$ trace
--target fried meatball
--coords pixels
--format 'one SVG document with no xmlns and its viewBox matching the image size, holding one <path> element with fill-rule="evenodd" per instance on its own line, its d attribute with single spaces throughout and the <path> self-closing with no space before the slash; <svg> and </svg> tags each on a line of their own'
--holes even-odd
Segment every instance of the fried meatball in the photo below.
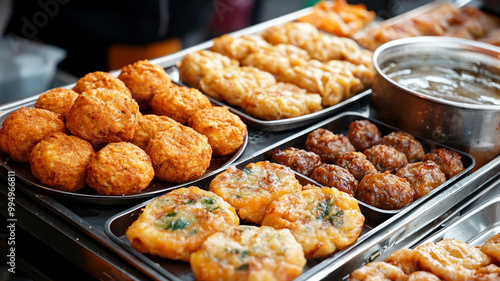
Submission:
<svg viewBox="0 0 500 281">
<path fill-rule="evenodd" d="M 440 168 L 446 176 L 448 180 L 449 179 L 458 174 L 464 170 L 464 167 L 460 155 L 456 152 L 452 150 L 443 148 L 439 149 L 434 149 L 428 153 L 423 156 L 423 160 L 431 160 L 435 162 Z"/>
<path fill-rule="evenodd" d="M 74 91 L 80 94 L 87 91 L 92 90 L 99 88 L 103 88 L 117 90 L 125 94 L 129 97 L 133 97 L 130 91 L 125 84 L 125 83 L 116 77 L 106 72 L 97 71 L 98 72 L 89 73 L 79 79 L 78 80 L 73 88 Z"/>
<path fill-rule="evenodd" d="M 347 170 L 339 166 L 331 164 L 324 164 L 314 169 L 314 170 L 311 176 L 312 179 L 323 185 L 334 188 L 349 194 L 355 197 L 358 186 L 358 182 L 352 174 Z"/>
<path fill-rule="evenodd" d="M 381 133 L 375 124 L 367 120 L 357 120 L 350 123 L 347 135 L 350 141 L 353 145 L 358 151 L 364 151 L 372 146 L 380 143 L 382 138 Z"/>
<path fill-rule="evenodd" d="M 89 186 L 94 189 L 101 195 L 130 195 L 139 193 L 149 185 L 155 175 L 152 163 L 150 158 L 142 149 L 131 143 L 125 142 L 115 142 L 107 145 L 98 151 L 91 161 L 89 168 L 88 168 L 86 181 Z"/>
<path fill-rule="evenodd" d="M 225 107 L 216 106 L 218 107 L 211 107 L 199 110 L 192 115 L 188 122 L 189 126 L 199 133 L 208 137 L 208 141 L 215 156 L 225 156 L 230 155 L 237 151 L 244 143 L 247 133 L 247 127 L 238 116 L 232 113 Z"/>
<path fill-rule="evenodd" d="M 395 173 L 398 169 L 408 164 L 405 154 L 399 151 L 392 147 L 386 145 L 382 145 L 378 144 L 380 145 L 375 145 L 364 151 L 364 153 L 369 161 L 373 163 L 376 169 L 380 172 L 390 171 L 391 173 Z"/>
<path fill-rule="evenodd" d="M 302 187 L 291 169 L 285 166 L 265 161 L 248 164 L 244 169 L 240 170 L 233 166 L 216 176 L 212 181 L 208 189 L 214 192 L 223 198 L 236 209 L 241 219 L 260 224 L 264 216 L 267 208 L 270 203 L 277 198 L 294 190 L 298 190 Z"/>
<path fill-rule="evenodd" d="M 402 152 L 406 155 L 408 162 L 414 162 L 421 161 L 425 153 L 423 148 L 420 142 L 415 139 L 413 135 L 399 131 L 395 131 L 397 132 L 392 132 L 382 138 L 381 144 L 387 145 L 393 147 L 399 151 Z"/>
<path fill-rule="evenodd" d="M 202 109 L 211 107 L 212 106 L 208 98 L 197 89 L 173 85 L 169 88 L 161 91 L 154 96 L 151 101 L 152 109 L 155 114 L 167 116 L 183 124 L 187 124 L 190 117 L 197 111 Z"/>
<path fill-rule="evenodd" d="M 190 256 L 190 264 L 196 280 L 202 281 L 217 280 L 265 280 L 288 281 L 293 280 L 301 274 L 307 262 L 304 256 L 301 245 L 296 241 L 288 229 L 277 230 L 267 226 L 242 226 L 230 227 L 224 231 L 213 234 L 204 241 L 199 249 Z"/>
<path fill-rule="evenodd" d="M 274 151 L 272 155 L 272 160 L 277 163 L 289 167 L 293 170 L 297 172 L 306 176 L 310 176 L 315 168 L 322 164 L 321 159 L 316 153 L 292 147 L 286 149 Z"/>
<path fill-rule="evenodd" d="M 363 177 L 369 174 L 373 174 L 378 172 L 374 165 L 367 158 L 363 153 L 359 152 L 346 152 L 339 154 L 335 163 L 335 164 L 348 170 L 355 178 L 358 182 L 362 180 Z"/>
<path fill-rule="evenodd" d="M 360 235 L 362 231 L 364 223 L 364 217 L 360 210 L 356 199 L 336 189 L 325 188 L 314 188 L 302 191 L 298 191 L 282 196 L 271 203 L 267 210 L 262 224 L 278 229 L 290 229 L 297 241 L 302 245 L 306 258 L 313 258 L 324 257 L 344 248 L 355 242 Z"/>
<path fill-rule="evenodd" d="M 239 219 L 232 207 L 220 197 L 213 193 L 194 186 L 177 189 L 159 197 L 145 206 L 137 220 L 130 225 L 126 232 L 131 247 L 142 253 L 148 253 L 159 257 L 185 261 L 189 261 L 190 254 L 198 249 L 203 241 L 213 233 L 225 230 L 230 227 L 239 225 Z"/>
<path fill-rule="evenodd" d="M 37 100 L 35 104 L 35 108 L 39 108 L 48 110 L 56 113 L 60 115 L 62 120 L 65 121 L 71 107 L 78 96 L 78 93 L 70 89 L 62 88 L 56 88 L 48 91 L 40 95 Z"/>
<path fill-rule="evenodd" d="M 317 154 L 321 157 L 322 162 L 329 163 L 334 163 L 338 155 L 344 152 L 351 151 L 355 151 L 355 147 L 351 144 L 348 138 L 341 134 L 336 134 L 326 129 L 319 128 L 308 134 L 305 145 L 307 151 L 311 151 Z"/>
<path fill-rule="evenodd" d="M 226 67 L 239 67 L 239 62 L 226 56 L 222 55 L 218 53 L 207 50 L 200 50 L 195 52 L 190 53 L 184 56 L 181 61 L 177 64 L 179 71 L 180 79 L 187 84 L 191 86 L 196 88 L 200 88 L 199 84 L 201 79 L 209 72 L 215 70 L 220 70 Z"/>
<path fill-rule="evenodd" d="M 109 89 L 99 88 L 94 90 L 90 90 L 83 93 L 76 99 L 67 117 L 66 125 L 71 133 L 88 141 L 95 147 L 100 147 L 112 142 L 128 141 L 133 138 L 136 128 L 139 108 L 136 102 L 131 98 L 119 91 Z"/>
<path fill-rule="evenodd" d="M 3 126 L 0 130 L 0 147 L 2 151 L 10 155 L 10 156 L 14 161 L 23 162 L 29 162 L 30 154 L 36 144 L 46 136 L 54 132 L 66 132 L 66 128 L 63 121 L 58 114 L 44 109 L 28 108 L 23 107 L 11 113 L 3 122 Z"/>
<path fill-rule="evenodd" d="M 179 183 L 187 182 L 203 175 L 211 163 L 212 151 L 207 137 L 198 133 L 191 128 L 179 124 L 156 134 L 149 142 L 146 148 L 146 151 L 152 160 L 156 176 L 160 179 L 168 182 Z"/>
<path fill-rule="evenodd" d="M 399 169 L 396 173 L 397 176 L 404 178 L 408 181 L 415 192 L 414 200 L 415 200 L 427 194 L 434 189 L 445 182 L 446 182 L 446 178 L 445 174 L 441 171 L 439 167 L 435 162 L 428 160 L 429 161 L 411 163 Z"/>
<path fill-rule="evenodd" d="M 358 186 L 356 198 L 365 203 L 378 208 L 389 210 L 401 209 L 408 204 L 413 202 L 414 198 L 414 191 L 406 180 L 386 171 L 385 173 L 378 173 L 365 176 L 361 181 Z"/>
<path fill-rule="evenodd" d="M 261 48 L 270 45 L 263 38 L 257 35 L 244 35 L 240 37 L 234 37 L 226 34 L 219 37 L 213 39 L 213 45 L 210 50 L 219 53 L 228 57 L 239 61 L 243 59 L 251 53 L 256 52 Z"/>
<path fill-rule="evenodd" d="M 54 132 L 46 137 L 36 145 L 30 155 L 30 165 L 32 173 L 43 184 L 63 191 L 74 192 L 87 186 L 85 180 L 88 167 L 94 155 L 94 149 L 90 143 L 75 136 L 69 136 L 60 132 Z"/>
<path fill-rule="evenodd" d="M 179 123 L 169 117 L 165 116 L 160 116 L 152 114 L 148 114 L 146 115 L 139 115 L 135 134 L 131 141 L 134 144 L 145 150 L 150 139 L 152 139 L 157 133 L 165 130 L 173 126 L 177 126 Z"/>
<path fill-rule="evenodd" d="M 123 67 L 118 77 L 129 88 L 133 98 L 136 100 L 141 110 L 149 108 L 152 97 L 157 93 L 169 88 L 172 83 L 168 75 L 161 66 L 152 64 L 147 60 L 141 60 Z"/>
</svg>

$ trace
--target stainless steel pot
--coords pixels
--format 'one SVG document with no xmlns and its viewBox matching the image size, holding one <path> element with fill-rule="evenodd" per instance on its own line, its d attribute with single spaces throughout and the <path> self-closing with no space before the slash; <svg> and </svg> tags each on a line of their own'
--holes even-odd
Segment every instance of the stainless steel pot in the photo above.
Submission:
<svg viewBox="0 0 500 281">
<path fill-rule="evenodd" d="M 373 63 L 376 73 L 373 85 L 373 93 L 371 99 L 371 117 L 381 120 L 406 130 L 414 134 L 422 136 L 471 154 L 475 159 L 478 167 L 488 162 L 500 153 L 500 105 L 482 105 L 457 102 L 429 96 L 409 89 L 402 86 L 390 78 L 384 70 L 389 64 L 396 63 L 412 64 L 412 63 L 455 67 L 457 63 L 462 67 L 473 67 L 486 68 L 491 72 L 500 75 L 500 48 L 489 44 L 463 39 L 444 37 L 415 37 L 391 41 L 381 46 L 374 52 Z"/>
</svg>

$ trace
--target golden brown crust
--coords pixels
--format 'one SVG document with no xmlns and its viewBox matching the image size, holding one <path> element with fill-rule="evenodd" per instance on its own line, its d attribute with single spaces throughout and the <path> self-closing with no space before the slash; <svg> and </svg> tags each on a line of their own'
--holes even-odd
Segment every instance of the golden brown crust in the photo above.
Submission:
<svg viewBox="0 0 500 281">
<path fill-rule="evenodd" d="M 35 104 L 35 108 L 39 108 L 48 110 L 56 113 L 60 115 L 62 120 L 65 121 L 71 107 L 78 96 L 78 93 L 70 89 L 62 88 L 56 88 L 48 91 L 40 95 L 37 100 Z"/>
<path fill-rule="evenodd" d="M 487 239 L 487 241 L 481 246 L 480 250 L 485 254 L 493 258 L 498 262 L 500 262 L 500 233 L 498 233 Z"/>
<path fill-rule="evenodd" d="M 364 153 L 369 161 L 373 163 L 376 169 L 380 172 L 390 171 L 391 173 L 395 173 L 398 169 L 403 167 L 408 164 L 408 162 L 405 154 L 392 147 L 385 145 L 379 144 L 371 147 L 365 150 Z"/>
<path fill-rule="evenodd" d="M 239 61 L 242 60 L 251 53 L 256 52 L 261 48 L 267 46 L 268 44 L 263 38 L 257 35 L 244 35 L 240 37 L 233 37 L 227 34 L 213 39 L 213 45 L 210 50 L 219 53 L 228 57 Z"/>
<path fill-rule="evenodd" d="M 363 178 L 359 184 L 356 196 L 356 198 L 365 203 L 378 208 L 389 210 L 393 210 L 402 208 L 408 204 L 413 202 L 414 192 L 409 183 L 404 179 L 392 174 L 388 172 L 368 175 Z"/>
<path fill-rule="evenodd" d="M 423 160 L 431 160 L 438 164 L 440 168 L 446 176 L 448 180 L 449 179 L 458 174 L 464 170 L 463 163 L 462 163 L 460 155 L 456 152 L 452 150 L 443 148 L 439 149 L 435 149 L 431 151 L 423 156 Z"/>
<path fill-rule="evenodd" d="M 129 97 L 133 97 L 130 91 L 122 81 L 116 77 L 106 72 L 97 71 L 95 72 L 89 73 L 79 79 L 76 84 L 72 89 L 79 94 L 82 94 L 83 92 L 95 89 L 100 88 L 112 89 L 117 90 L 125 94 Z"/>
<path fill-rule="evenodd" d="M 36 144 L 46 136 L 54 132 L 66 132 L 66 128 L 63 121 L 58 114 L 44 109 L 28 108 L 23 107 L 11 113 L 3 122 L 3 126 L 0 130 L 0 147 L 2 151 L 10 155 L 14 161 L 23 162 L 29 161 L 31 151 L 32 151 Z"/>
<path fill-rule="evenodd" d="M 169 117 L 165 116 L 160 116 L 152 114 L 148 114 L 146 115 L 139 115 L 135 134 L 131 141 L 134 144 L 145 150 L 150 139 L 152 139 L 157 133 L 165 130 L 173 126 L 177 126 L 179 123 Z"/>
<path fill-rule="evenodd" d="M 277 163 L 289 167 L 293 170 L 297 172 L 306 176 L 310 176 L 316 167 L 322 164 L 321 159 L 316 153 L 292 147 L 282 150 L 278 150 L 273 152 L 272 156 L 272 160 Z"/>
<path fill-rule="evenodd" d="M 288 22 L 282 25 L 273 26 L 268 28 L 261 33 L 261 36 L 267 41 L 274 45 L 279 44 L 291 44 L 299 47 L 303 45 L 308 41 L 319 36 L 320 34 L 319 30 L 314 26 L 308 23 Z"/>
<path fill-rule="evenodd" d="M 137 194 L 148 186 L 154 177 L 154 172 L 150 157 L 141 149 L 132 143 L 124 142 L 115 142 L 107 145 L 97 152 L 93 158 L 88 169 L 86 181 L 88 185 L 94 189 L 101 195 L 126 195 Z"/>
<path fill-rule="evenodd" d="M 411 163 L 399 169 L 396 173 L 397 176 L 404 178 L 408 181 L 415 192 L 414 200 L 415 200 L 427 194 L 445 182 L 446 182 L 446 178 L 445 174 L 441 171 L 438 165 L 432 161 L 428 160 L 429 161 Z"/>
<path fill-rule="evenodd" d="M 321 157 L 322 162 L 327 163 L 335 163 L 337 156 L 344 152 L 351 151 L 355 151 L 354 146 L 350 142 L 348 138 L 341 134 L 336 134 L 326 129 L 320 128 L 315 130 L 308 134 L 305 145 L 307 151 L 311 151 L 317 154 Z"/>
<path fill-rule="evenodd" d="M 420 142 L 415 139 L 413 135 L 403 132 L 399 131 L 395 131 L 383 137 L 380 143 L 386 145 L 393 147 L 399 151 L 405 154 L 409 163 L 414 162 L 421 161 L 425 153 L 425 152 Z"/>
<path fill-rule="evenodd" d="M 364 151 L 372 146 L 380 143 L 382 139 L 381 133 L 376 125 L 367 120 L 357 120 L 350 123 L 347 135 L 350 141 L 353 145 L 358 151 Z"/>
<path fill-rule="evenodd" d="M 374 165 L 369 161 L 363 153 L 359 152 L 346 152 L 339 154 L 335 163 L 335 164 L 342 167 L 346 169 L 355 177 L 358 182 L 362 180 L 365 175 L 374 174 L 378 172 Z"/>
</svg>

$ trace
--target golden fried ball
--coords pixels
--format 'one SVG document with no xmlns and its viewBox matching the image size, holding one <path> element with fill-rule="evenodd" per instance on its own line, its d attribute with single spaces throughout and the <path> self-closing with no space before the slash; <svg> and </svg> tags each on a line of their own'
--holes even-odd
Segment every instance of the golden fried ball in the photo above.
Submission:
<svg viewBox="0 0 500 281">
<path fill-rule="evenodd" d="M 14 161 L 23 162 L 28 162 L 30 157 L 30 153 L 38 142 L 51 133 L 56 132 L 66 132 L 66 128 L 63 121 L 58 114 L 44 109 L 28 108 L 23 107 L 11 113 L 3 122 L 3 126 L 0 130 L 0 147 L 2 151 L 10 155 L 10 156 Z"/>
<path fill-rule="evenodd" d="M 177 189 L 162 196 L 147 204 L 137 220 L 131 224 L 126 233 L 132 247 L 142 253 L 147 253 L 161 257 L 177 260 L 189 261 L 190 254 L 198 249 L 202 242 L 213 233 L 221 231 L 230 227 L 239 225 L 239 219 L 234 210 L 230 205 L 217 195 L 194 186 Z"/>
<path fill-rule="evenodd" d="M 131 141 L 134 144 L 145 150 L 150 139 L 152 139 L 157 133 L 165 130 L 171 127 L 180 124 L 172 119 L 166 116 L 160 116 L 152 114 L 148 114 L 146 115 L 141 115 L 138 117 L 138 121 L 135 134 Z"/>
<path fill-rule="evenodd" d="M 117 90 L 125 94 L 130 97 L 132 97 L 130 90 L 127 87 L 121 80 L 114 76 L 106 72 L 98 71 L 96 72 L 89 73 L 79 79 L 73 89 L 77 93 L 81 94 L 86 91 L 95 89 L 100 88 L 112 89 Z"/>
<path fill-rule="evenodd" d="M 199 249 L 191 255 L 190 260 L 191 267 L 196 279 L 200 281 L 209 280 L 274 280 L 278 281 L 293 280 L 301 274 L 307 261 L 304 256 L 302 249 L 288 229 L 277 230 L 267 226 L 241 226 L 233 226 L 222 232 L 218 232 L 210 236 L 204 241 Z"/>
<path fill-rule="evenodd" d="M 153 111 L 156 115 L 165 115 L 183 124 L 187 124 L 190 117 L 198 110 L 211 107 L 210 100 L 197 89 L 172 85 L 170 88 L 162 90 L 153 97 L 151 102 Z"/>
<path fill-rule="evenodd" d="M 78 96 L 78 93 L 70 89 L 62 88 L 56 88 L 48 91 L 40 95 L 37 100 L 35 104 L 35 108 L 39 108 L 48 110 L 56 113 L 60 115 L 63 121 L 65 121 L 71 107 Z"/>
<path fill-rule="evenodd" d="M 324 257 L 344 248 L 354 243 L 361 234 L 365 219 L 360 210 L 356 199 L 349 195 L 334 188 L 322 187 L 324 188 L 313 188 L 302 191 L 293 192 L 280 197 L 270 204 L 263 219 L 262 224 L 278 229 L 290 229 L 297 241 L 302 245 L 306 258 L 311 258 Z"/>
<path fill-rule="evenodd" d="M 141 60 L 123 67 L 122 67 L 120 75 L 117 77 L 130 89 L 132 96 L 137 102 L 142 110 L 150 107 L 150 101 L 155 94 L 171 86 L 172 83 L 168 75 L 161 66 L 152 64 L 147 60 Z"/>
<path fill-rule="evenodd" d="M 46 137 L 35 146 L 30 156 L 30 164 L 32 173 L 41 183 L 58 189 L 63 191 L 74 192 L 87 186 L 85 180 L 88 167 L 95 153 L 92 145 L 88 142 L 75 136 L 69 136 L 60 132 L 55 132 Z"/>
<path fill-rule="evenodd" d="M 255 163 L 250 163 L 244 169 L 240 170 L 233 166 L 216 176 L 212 181 L 208 189 L 214 192 L 223 198 L 236 209 L 240 218 L 258 224 L 263 220 L 267 208 L 272 201 L 287 193 L 300 189 L 301 185 L 290 168 L 279 164 L 271 163 L 267 161 L 262 161 Z"/>
<path fill-rule="evenodd" d="M 88 169 L 86 181 L 88 185 L 94 189 L 101 195 L 126 195 L 137 194 L 148 186 L 154 177 L 154 170 L 149 156 L 141 149 L 132 143 L 124 142 L 115 142 L 107 145 L 97 152 L 92 160 Z"/>
<path fill-rule="evenodd" d="M 238 116 L 232 113 L 225 107 L 221 107 L 217 106 L 203 109 L 196 112 L 193 115 L 189 120 L 189 126 L 199 133 L 200 133 L 208 137 L 208 141 L 213 151 L 213 155 L 220 156 L 226 156 L 234 153 L 243 145 L 247 132 L 247 127 Z"/>
<path fill-rule="evenodd" d="M 66 125 L 71 133 L 88 141 L 95 147 L 99 147 L 111 142 L 130 141 L 133 137 L 136 129 L 137 121 L 137 117 L 139 113 L 139 108 L 136 102 L 131 98 L 119 91 L 108 89 L 100 88 L 82 93 L 75 101 L 67 117 Z"/>
<path fill-rule="evenodd" d="M 168 182 L 183 183 L 194 179 L 204 174 L 211 162 L 212 150 L 209 144 L 206 136 L 202 135 L 190 128 L 179 124 L 171 127 L 164 131 L 157 133 L 149 142 L 145 150 L 150 156 L 152 160 L 156 175 L 160 179 Z"/>
</svg>

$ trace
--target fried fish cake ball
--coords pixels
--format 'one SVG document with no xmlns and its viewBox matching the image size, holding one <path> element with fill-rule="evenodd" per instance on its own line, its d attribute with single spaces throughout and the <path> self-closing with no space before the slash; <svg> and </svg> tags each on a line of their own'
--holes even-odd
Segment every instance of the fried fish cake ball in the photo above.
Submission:
<svg viewBox="0 0 500 281">
<path fill-rule="evenodd" d="M 85 180 L 88 167 L 95 153 L 92 145 L 88 142 L 75 136 L 69 136 L 61 132 L 54 132 L 43 139 L 36 145 L 30 155 L 30 165 L 32 173 L 43 184 L 63 191 L 74 192 L 87 186 Z"/>
<path fill-rule="evenodd" d="M 419 141 L 415 139 L 413 135 L 399 131 L 395 131 L 397 132 L 392 132 L 382 138 L 381 144 L 387 145 L 393 147 L 399 151 L 403 152 L 406 156 L 409 163 L 414 162 L 421 161 L 425 153 L 424 149 Z"/>
<path fill-rule="evenodd" d="M 239 61 L 230 58 L 219 53 L 207 50 L 199 50 L 185 55 L 177 65 L 179 72 L 180 77 L 182 81 L 191 86 L 196 88 L 200 88 L 199 84 L 201 79 L 209 72 L 215 70 L 220 70 L 226 67 L 239 67 Z"/>
<path fill-rule="evenodd" d="M 344 152 L 338 155 L 337 159 L 335 164 L 348 170 L 354 177 L 358 182 L 362 180 L 364 176 L 371 174 L 377 173 L 378 172 L 374 165 L 367 158 L 364 154 L 360 152 L 356 152 L 348 151 L 349 152 Z"/>
<path fill-rule="evenodd" d="M 110 89 L 99 88 L 94 90 L 90 90 L 83 93 L 76 99 L 67 117 L 66 125 L 71 133 L 88 141 L 95 147 L 100 147 L 112 142 L 128 141 L 132 139 L 135 133 L 139 112 L 139 108 L 136 102 L 131 98 L 119 91 Z"/>
<path fill-rule="evenodd" d="M 322 97 L 318 94 L 308 93 L 303 89 L 289 83 L 278 83 L 269 87 L 257 89 L 249 93 L 242 98 L 240 105 L 245 112 L 257 118 L 264 120 L 277 120 L 296 117 L 316 112 L 322 109 Z"/>
<path fill-rule="evenodd" d="M 276 79 L 271 73 L 265 72 L 253 67 L 244 66 L 246 67 L 228 67 L 223 69 L 211 71 L 200 80 L 200 87 L 204 93 L 213 98 L 219 100 L 225 100 L 229 105 L 240 106 L 241 104 L 241 100 L 250 92 L 256 89 L 270 86 L 276 84 Z"/>
<path fill-rule="evenodd" d="M 165 89 L 170 87 L 172 83 L 168 75 L 161 66 L 152 64 L 147 60 L 141 60 L 123 67 L 122 68 L 118 78 L 129 88 L 133 98 L 136 100 L 141 110 L 149 108 L 152 97 L 157 93 Z"/>
<path fill-rule="evenodd" d="M 198 250 L 191 255 L 190 264 L 196 280 L 269 280 L 284 281 L 293 280 L 301 274 L 307 261 L 300 245 L 294 238 L 288 229 L 277 230 L 266 226 L 257 227 L 240 225 L 231 227 L 221 232 L 214 233 L 206 239 Z"/>
<path fill-rule="evenodd" d="M 165 116 L 160 116 L 152 114 L 148 114 L 146 115 L 139 115 L 137 119 L 138 121 L 136 129 L 134 136 L 130 142 L 138 146 L 142 149 L 145 150 L 150 139 L 152 139 L 157 133 L 165 130 L 173 126 L 177 126 L 179 123 L 169 117 Z"/>
<path fill-rule="evenodd" d="M 311 178 L 321 184 L 330 187 L 332 187 L 349 194 L 355 197 L 358 186 L 358 182 L 352 174 L 347 170 L 339 166 L 332 164 L 323 164 L 314 169 Z"/>
<path fill-rule="evenodd" d="M 396 173 L 397 176 L 404 178 L 408 181 L 415 192 L 414 200 L 418 199 L 423 196 L 427 194 L 437 187 L 446 182 L 446 178 L 445 174 L 441 171 L 438 165 L 432 161 L 428 160 L 429 161 L 411 163 L 399 169 Z"/>
<path fill-rule="evenodd" d="M 269 45 L 263 38 L 257 35 L 244 35 L 240 37 L 234 37 L 226 34 L 219 37 L 213 39 L 213 45 L 210 50 L 216 52 L 228 57 L 239 61 L 242 60 L 251 53 L 256 52 L 261 48 L 265 47 Z"/>
<path fill-rule="evenodd" d="M 440 168 L 446 176 L 448 180 L 449 179 L 463 171 L 464 167 L 459 154 L 455 151 L 443 148 L 438 149 L 434 149 L 429 152 L 423 156 L 423 160 L 431 160 L 438 164 Z"/>
<path fill-rule="evenodd" d="M 348 138 L 341 134 L 336 134 L 326 129 L 320 128 L 315 130 L 308 134 L 305 145 L 306 150 L 311 151 L 317 154 L 321 157 L 322 162 L 329 163 L 335 163 L 337 156 L 344 152 L 351 151 L 355 151 L 354 146 L 350 142 Z"/>
<path fill-rule="evenodd" d="M 380 172 L 390 171 L 391 173 L 395 173 L 398 169 L 403 167 L 408 164 L 408 162 L 405 154 L 392 147 L 385 145 L 378 144 L 380 145 L 375 145 L 364 151 L 364 153 L 369 161 L 373 163 L 377 170 Z"/>
<path fill-rule="evenodd" d="M 46 136 L 54 132 L 66 132 L 66 128 L 63 121 L 58 114 L 44 109 L 30 108 L 23 107 L 11 113 L 4 121 L 0 132 L 0 147 L 2 151 L 10 155 L 13 160 L 19 162 L 28 162 L 32 151 L 36 144 Z"/>
<path fill-rule="evenodd" d="M 289 167 L 293 170 L 297 172 L 306 176 L 310 176 L 316 167 L 322 164 L 321 159 L 316 153 L 307 151 L 302 149 L 298 149 L 293 147 L 290 147 L 283 150 L 277 150 L 273 152 L 272 156 L 272 160 L 277 163 Z"/>
<path fill-rule="evenodd" d="M 156 134 L 149 142 L 146 148 L 146 152 L 150 155 L 155 171 L 156 176 L 160 179 L 168 182 L 179 183 L 187 182 L 203 175 L 210 165 L 212 157 L 212 150 L 208 142 L 208 138 L 190 128 L 179 124 Z"/>
<path fill-rule="evenodd" d="M 179 188 L 159 197 L 145 206 L 137 219 L 127 229 L 126 234 L 132 248 L 142 253 L 148 253 L 159 257 L 185 261 L 189 261 L 190 254 L 196 251 L 204 240 L 212 234 L 226 229 L 230 227 L 239 225 L 239 219 L 232 207 L 220 197 L 213 193 L 194 186 L 186 188 Z"/>
<path fill-rule="evenodd" d="M 167 116 L 182 124 L 187 124 L 189 119 L 196 111 L 207 108 L 212 106 L 208 98 L 195 88 L 191 88 L 173 85 L 169 89 L 164 89 L 153 96 L 151 103 L 154 114 Z"/>
<path fill-rule="evenodd" d="M 480 250 L 487 255 L 491 257 L 496 259 L 496 261 L 500 262 L 500 233 L 497 234 L 491 237 L 481 246 Z"/>
<path fill-rule="evenodd" d="M 65 121 L 71 107 L 78 96 L 78 93 L 70 89 L 62 88 L 56 88 L 45 92 L 39 96 L 35 104 L 35 108 L 39 108 L 48 110 L 56 113 L 60 115 L 62 120 Z"/>
<path fill-rule="evenodd" d="M 359 151 L 364 151 L 372 146 L 380 143 L 382 139 L 381 133 L 375 124 L 374 124 L 368 120 L 357 120 L 350 123 L 347 136 L 355 148 Z"/>
<path fill-rule="evenodd" d="M 395 266 L 388 263 L 377 261 L 379 262 L 372 262 L 367 264 L 362 267 L 355 270 L 350 274 L 349 281 L 407 281 L 407 277 L 401 269 Z"/>
<path fill-rule="evenodd" d="M 155 175 L 152 163 L 150 158 L 142 149 L 131 143 L 127 142 L 115 142 L 107 145 L 98 151 L 92 159 L 88 168 L 86 180 L 87 185 L 94 189 L 101 195 L 130 195 L 139 193 L 149 185 Z"/>
<path fill-rule="evenodd" d="M 344 248 L 355 242 L 360 235 L 362 231 L 365 219 L 360 210 L 356 199 L 349 195 L 334 188 L 322 187 L 324 188 L 314 188 L 302 191 L 299 190 L 280 197 L 271 203 L 261 224 L 278 229 L 289 229 L 299 243 L 302 245 L 306 258 L 313 258 L 324 257 Z"/>
<path fill-rule="evenodd" d="M 87 91 L 96 89 L 101 88 L 117 90 L 125 94 L 129 97 L 133 97 L 130 91 L 125 84 L 125 83 L 116 77 L 106 72 L 97 71 L 95 72 L 89 73 L 79 79 L 78 80 L 73 88 L 74 91 L 80 94 Z"/>
<path fill-rule="evenodd" d="M 233 166 L 216 176 L 212 181 L 208 189 L 214 192 L 223 198 L 235 208 L 241 219 L 260 224 L 264 216 L 268 205 L 274 200 L 285 194 L 301 188 L 301 185 L 290 168 L 279 164 L 271 163 L 267 161 L 253 163 L 249 163 L 244 169 L 240 170 Z"/>
<path fill-rule="evenodd" d="M 414 191 L 406 180 L 386 171 L 385 173 L 378 173 L 365 176 L 361 181 L 358 186 L 356 198 L 365 203 L 378 208 L 388 210 L 393 210 L 400 209 L 414 201 Z"/>
<path fill-rule="evenodd" d="M 215 156 L 227 156 L 236 152 L 244 143 L 247 133 L 247 128 L 245 124 L 238 116 L 230 112 L 226 107 L 215 106 L 199 110 L 192 115 L 188 122 L 189 126 L 199 133 L 207 136 L 210 145 Z"/>
</svg>

